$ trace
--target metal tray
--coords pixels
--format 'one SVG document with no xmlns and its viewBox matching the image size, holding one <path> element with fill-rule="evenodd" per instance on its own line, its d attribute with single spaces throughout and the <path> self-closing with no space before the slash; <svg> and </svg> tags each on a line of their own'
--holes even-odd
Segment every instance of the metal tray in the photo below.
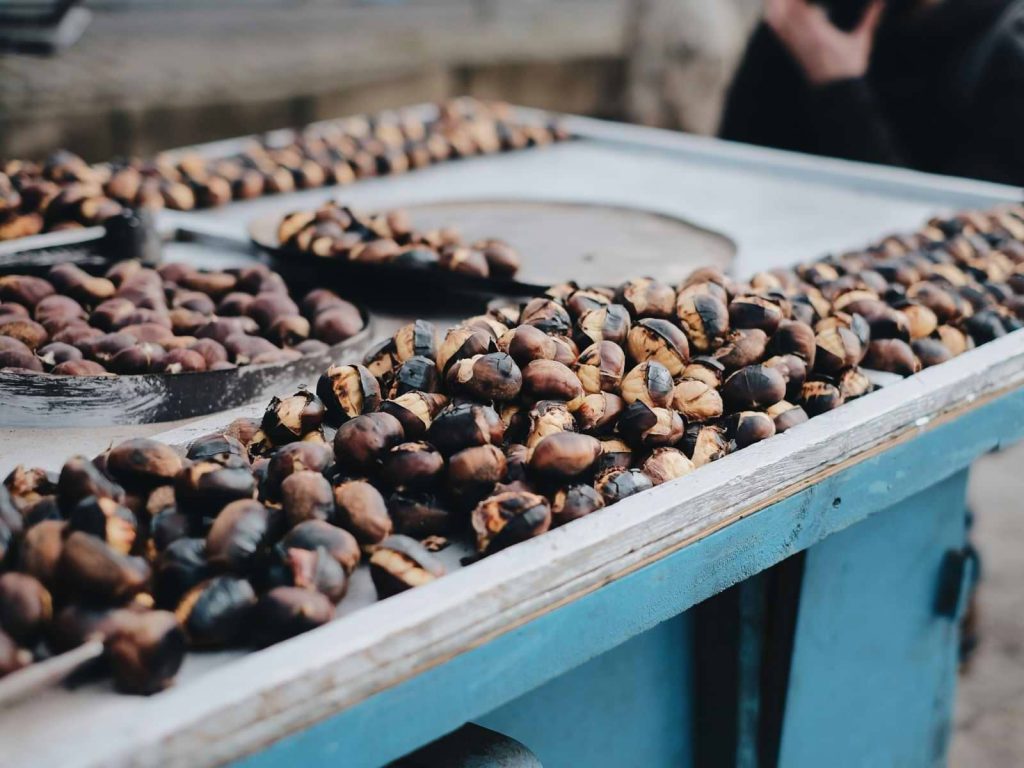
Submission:
<svg viewBox="0 0 1024 768">
<path fill-rule="evenodd" d="M 727 268 L 735 253 L 735 244 L 726 236 L 674 216 L 623 206 L 536 200 L 469 200 L 414 204 L 405 208 L 417 230 L 449 226 L 457 228 L 467 243 L 492 236 L 506 240 L 519 251 L 523 265 L 514 279 L 481 278 L 441 269 L 416 270 L 388 264 L 368 264 L 315 256 L 282 247 L 277 236 L 278 214 L 264 215 L 248 225 L 253 245 L 269 255 L 275 269 L 284 273 L 299 270 L 357 294 L 385 284 L 389 290 L 463 292 L 518 296 L 537 295 L 553 284 L 584 279 L 591 284 L 616 285 L 638 275 L 655 274 L 668 283 L 679 282 L 697 263 L 679 254 L 700 253 L 700 265 Z"/>
</svg>

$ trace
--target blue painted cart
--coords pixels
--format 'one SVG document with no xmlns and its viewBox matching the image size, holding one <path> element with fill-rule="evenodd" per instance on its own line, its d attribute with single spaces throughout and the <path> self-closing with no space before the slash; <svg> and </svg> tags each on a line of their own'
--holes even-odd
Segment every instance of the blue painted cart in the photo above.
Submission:
<svg viewBox="0 0 1024 768">
<path fill-rule="evenodd" d="M 426 587 L 351 611 L 326 627 L 257 653 L 192 656 L 176 688 L 145 700 L 115 695 L 103 689 L 53 690 L 0 714 L 0 765 L 112 765 L 383 766 L 471 722 L 512 737 L 545 766 L 830 765 L 928 765 L 944 763 L 954 697 L 958 625 L 974 565 L 965 548 L 966 474 L 975 458 L 1024 435 L 1024 335 L 1016 333 L 897 383 L 754 447 L 458 571 Z M 519 196 L 545 172 L 544 197 L 641 206 L 686 216 L 732 235 L 740 245 L 740 273 L 864 242 L 888 229 L 912 227 L 930 213 L 1018 198 L 1018 190 L 793 156 L 580 119 L 572 126 L 587 138 L 549 154 L 480 160 L 359 188 L 367 203 L 422 201 L 445 175 L 466 196 L 488 197 L 500 179 Z M 227 421 L 230 413 L 161 435 L 179 443 Z M 216 214 L 224 226 L 240 226 L 253 212 L 243 206 Z"/>
</svg>

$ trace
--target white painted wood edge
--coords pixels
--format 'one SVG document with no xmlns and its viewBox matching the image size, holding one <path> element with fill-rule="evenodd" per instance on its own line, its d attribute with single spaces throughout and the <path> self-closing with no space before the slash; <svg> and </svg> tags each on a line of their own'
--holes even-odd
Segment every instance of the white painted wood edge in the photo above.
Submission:
<svg viewBox="0 0 1024 768">
<path fill-rule="evenodd" d="M 254 751 L 448 659 L 720 527 L 742 510 L 752 511 L 828 467 L 842 462 L 909 431 L 923 431 L 940 414 L 966 407 L 989 394 L 1024 385 L 1024 332 L 1017 332 L 826 414 L 785 434 L 728 457 L 679 480 L 663 485 L 454 573 L 430 585 L 368 607 L 313 632 L 243 658 L 141 704 L 139 719 L 125 736 L 105 745 L 104 752 L 83 756 L 82 765 L 216 765 Z M 177 429 L 161 437 L 177 442 L 185 433 Z"/>
</svg>

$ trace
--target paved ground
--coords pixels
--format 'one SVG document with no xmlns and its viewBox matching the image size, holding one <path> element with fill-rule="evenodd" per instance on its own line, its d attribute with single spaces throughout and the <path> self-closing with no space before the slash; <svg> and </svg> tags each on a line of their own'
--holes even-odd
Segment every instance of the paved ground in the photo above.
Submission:
<svg viewBox="0 0 1024 768">
<path fill-rule="evenodd" d="M 1023 444 L 987 457 L 972 470 L 970 494 L 972 506 L 976 513 L 976 545 L 983 553 L 985 572 L 980 594 L 980 629 L 982 642 L 968 671 L 961 677 L 956 730 L 951 751 L 950 766 L 976 768 L 1016 768 L 1024 763 L 1024 587 L 1024 477 L 1019 473 L 1024 461 Z"/>
</svg>

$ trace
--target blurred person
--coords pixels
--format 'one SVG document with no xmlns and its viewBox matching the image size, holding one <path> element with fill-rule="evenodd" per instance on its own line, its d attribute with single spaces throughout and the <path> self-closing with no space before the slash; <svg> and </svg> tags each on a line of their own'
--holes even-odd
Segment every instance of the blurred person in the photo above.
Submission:
<svg viewBox="0 0 1024 768">
<path fill-rule="evenodd" d="M 728 94 L 719 135 L 737 141 L 868 162 L 907 166 L 930 172 L 987 179 L 1017 185 L 1024 185 L 1024 0 L 838 0 L 825 7 L 802 0 L 765 0 L 763 20 L 752 37 Z"/>
</svg>

